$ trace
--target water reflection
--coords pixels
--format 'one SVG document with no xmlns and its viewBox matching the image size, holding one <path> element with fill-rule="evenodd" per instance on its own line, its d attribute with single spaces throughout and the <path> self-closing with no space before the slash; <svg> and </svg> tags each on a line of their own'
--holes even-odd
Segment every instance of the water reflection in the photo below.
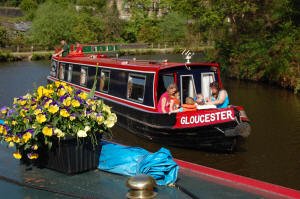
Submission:
<svg viewBox="0 0 300 199">
<path fill-rule="evenodd" d="M 229 93 L 232 104 L 243 105 L 252 122 L 252 133 L 243 145 L 243 149 L 231 154 L 218 154 L 188 149 L 176 148 L 165 146 L 170 149 L 175 157 L 219 169 L 282 185 L 293 188 L 300 189 L 300 161 L 299 157 L 300 145 L 300 97 L 295 95 L 288 91 L 267 85 L 241 81 L 224 79 L 224 84 Z M 44 62 L 32 62 L 0 63 L 0 105 L 9 105 L 13 97 L 22 95 L 26 92 L 31 90 L 38 85 L 46 83 L 46 77 L 49 72 L 48 61 Z M 114 141 L 129 145 L 140 146 L 152 151 L 158 150 L 162 145 L 156 144 L 137 137 L 118 127 L 113 128 Z M 167 59 L 171 60 L 182 61 L 182 56 L 172 55 L 153 55 L 149 56 L 140 56 L 139 59 Z M 196 55 L 192 61 L 204 59 L 200 55 Z"/>
</svg>

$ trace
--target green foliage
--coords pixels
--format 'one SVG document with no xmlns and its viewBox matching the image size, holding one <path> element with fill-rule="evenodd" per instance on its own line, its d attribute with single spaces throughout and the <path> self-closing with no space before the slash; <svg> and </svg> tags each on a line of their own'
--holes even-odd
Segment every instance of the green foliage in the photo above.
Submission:
<svg viewBox="0 0 300 199">
<path fill-rule="evenodd" d="M 8 33 L 6 28 L 0 25 L 0 47 L 4 47 L 8 44 L 9 40 Z"/>
<path fill-rule="evenodd" d="M 65 39 L 70 42 L 74 42 L 74 38 L 73 29 L 76 25 L 77 21 L 76 10 L 67 4 L 61 3 L 63 4 L 48 2 L 46 2 L 39 7 L 36 13 L 36 17 L 33 21 L 31 32 L 31 36 L 32 42 L 40 45 L 49 46 L 49 47 L 58 44 L 56 43 L 62 39 Z"/>
<path fill-rule="evenodd" d="M 37 2 L 34 0 L 22 0 L 21 4 L 20 5 L 21 10 L 26 13 L 26 15 L 27 19 L 32 20 L 34 17 L 34 13 L 38 6 Z"/>
<path fill-rule="evenodd" d="M 185 38 L 185 36 L 187 32 L 186 21 L 183 16 L 179 14 L 174 12 L 175 13 L 171 13 L 163 17 L 161 21 L 159 22 L 158 27 L 160 31 L 160 36 L 159 34 L 158 38 L 163 37 L 160 39 L 164 42 L 177 42 Z"/>
</svg>

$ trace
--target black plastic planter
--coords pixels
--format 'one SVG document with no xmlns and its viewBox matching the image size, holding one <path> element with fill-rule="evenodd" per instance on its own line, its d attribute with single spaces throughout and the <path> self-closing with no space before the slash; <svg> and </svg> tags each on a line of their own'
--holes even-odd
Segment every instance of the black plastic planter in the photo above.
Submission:
<svg viewBox="0 0 300 199">
<path fill-rule="evenodd" d="M 39 150 L 39 158 L 33 162 L 30 162 L 39 167 L 43 167 L 51 169 L 67 174 L 74 174 L 95 169 L 98 167 L 100 153 L 102 148 L 101 141 L 101 135 L 97 135 L 97 145 L 93 146 L 89 137 L 83 139 L 81 138 L 78 142 L 77 138 L 71 138 L 61 139 L 60 141 L 56 140 L 52 142 L 53 144 L 50 150 L 44 149 Z M 28 163 L 27 161 L 22 163 Z"/>
</svg>

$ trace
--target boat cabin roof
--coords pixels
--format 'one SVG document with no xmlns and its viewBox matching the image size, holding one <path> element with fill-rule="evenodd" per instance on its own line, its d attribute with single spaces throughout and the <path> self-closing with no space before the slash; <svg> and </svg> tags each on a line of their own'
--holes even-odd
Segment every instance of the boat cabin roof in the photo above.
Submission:
<svg viewBox="0 0 300 199">
<path fill-rule="evenodd" d="M 124 68 L 131 69 L 149 71 L 157 72 L 158 71 L 167 69 L 174 68 L 185 65 L 191 67 L 195 66 L 214 67 L 219 67 L 219 64 L 214 62 L 201 62 L 187 63 L 173 62 L 169 62 L 166 60 L 159 61 L 155 60 L 144 60 L 126 59 L 110 58 L 102 57 L 95 55 L 89 55 L 91 56 L 86 56 L 74 57 L 70 56 L 64 57 L 55 57 L 54 59 L 58 61 L 73 63 L 76 63 L 86 65 L 92 65 L 94 66 L 99 65 L 103 65 L 118 68 L 120 68 L 124 66 Z"/>
</svg>

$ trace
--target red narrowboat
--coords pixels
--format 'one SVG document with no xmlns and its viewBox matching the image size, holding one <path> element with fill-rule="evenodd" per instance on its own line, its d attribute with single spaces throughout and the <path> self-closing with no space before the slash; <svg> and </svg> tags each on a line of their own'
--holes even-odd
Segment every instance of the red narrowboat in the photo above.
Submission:
<svg viewBox="0 0 300 199">
<path fill-rule="evenodd" d="M 187 97 L 195 97 L 197 93 L 201 93 L 205 97 L 210 97 L 211 93 L 209 86 L 211 82 L 216 81 L 222 86 L 220 74 L 220 67 L 218 63 L 190 63 L 189 60 L 185 63 L 177 63 L 165 61 L 149 61 L 133 59 L 129 60 L 114 58 L 109 58 L 100 54 L 78 54 L 64 57 L 52 57 L 50 74 L 47 78 L 49 82 L 58 80 L 63 81 L 72 86 L 87 92 L 93 87 L 97 67 L 97 82 L 95 95 L 105 101 L 113 110 L 118 116 L 118 125 L 139 136 L 168 145 L 201 149 L 229 151 L 233 150 L 239 137 L 247 137 L 251 130 L 247 116 L 243 107 L 231 105 L 225 108 L 209 108 L 203 107 L 194 111 L 166 114 L 158 112 L 158 103 L 161 96 L 166 90 L 171 83 L 177 84 L 180 95 L 181 103 Z"/>
</svg>

